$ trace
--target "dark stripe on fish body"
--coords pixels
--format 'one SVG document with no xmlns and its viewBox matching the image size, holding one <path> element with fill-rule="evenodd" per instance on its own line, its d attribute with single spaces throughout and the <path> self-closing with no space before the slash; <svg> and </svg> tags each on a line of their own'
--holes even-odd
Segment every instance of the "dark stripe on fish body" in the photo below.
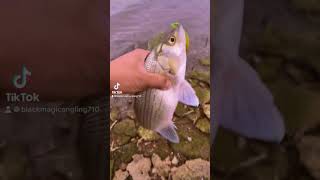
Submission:
<svg viewBox="0 0 320 180">
<path fill-rule="evenodd" d="M 161 94 L 163 95 L 161 96 L 159 104 L 158 104 L 156 113 L 157 117 L 156 115 L 157 121 L 161 121 L 163 119 L 159 119 L 160 117 L 162 103 L 163 97 L 165 95 Z"/>
<path fill-rule="evenodd" d="M 144 116 L 145 120 L 144 124 L 145 126 L 145 127 L 149 128 L 148 125 L 148 119 L 149 121 L 148 117 L 150 109 L 150 95 L 151 91 L 150 88 L 147 92 L 147 98 L 145 98 L 149 101 L 146 102 L 146 107 Z"/>
<path fill-rule="evenodd" d="M 143 121 L 142 117 L 143 119 L 142 113 L 143 115 L 143 100 L 145 97 L 145 92 L 143 92 L 142 95 L 142 97 L 140 97 L 139 102 L 140 102 L 139 105 L 139 121 L 141 124 L 142 125 L 143 125 Z"/>
<path fill-rule="evenodd" d="M 150 118 L 149 116 L 150 121 L 153 121 L 154 117 L 154 113 L 155 99 L 155 93 L 153 92 L 152 95 L 152 99 L 150 100 L 154 103 L 153 104 L 151 108 L 151 113 Z M 151 127 L 151 122 L 149 123 L 149 127 Z M 151 90 L 153 91 L 154 91 L 155 90 Z"/>
<path fill-rule="evenodd" d="M 146 107 L 144 115 L 144 125 L 148 128 L 149 128 L 148 125 L 148 120 L 149 122 L 148 116 L 150 112 L 150 102 L 151 104 L 150 98 L 151 90 L 147 90 L 146 98 L 147 100 L 145 104 L 146 104 Z"/>
<path fill-rule="evenodd" d="M 148 120 L 147 125 L 150 129 L 152 127 L 151 125 L 153 120 L 154 122 L 153 110 L 154 112 L 154 107 L 156 103 L 155 100 L 155 96 L 157 91 L 155 89 L 151 89 L 150 92 L 149 101 L 151 104 L 151 108 L 149 105 L 149 111 L 150 111 L 148 115 Z M 152 66 L 150 71 L 154 73 L 159 73 L 158 70 L 157 66 L 155 65 L 153 66 Z"/>
<path fill-rule="evenodd" d="M 144 94 L 142 106 L 141 117 L 143 127 L 144 125 L 144 118 L 146 103 L 146 98 L 147 90 Z"/>
</svg>

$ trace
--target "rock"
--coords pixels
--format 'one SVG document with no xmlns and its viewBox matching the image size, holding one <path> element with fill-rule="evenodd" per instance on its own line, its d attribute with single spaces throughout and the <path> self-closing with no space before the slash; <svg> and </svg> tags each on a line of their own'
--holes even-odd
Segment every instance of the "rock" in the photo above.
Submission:
<svg viewBox="0 0 320 180">
<path fill-rule="evenodd" d="M 186 161 L 187 162 L 183 165 L 179 167 L 173 172 L 172 173 L 172 179 L 175 180 L 184 180 L 191 179 L 189 180 L 197 179 L 201 180 L 202 179 L 210 179 L 210 163 L 211 162 L 200 159 L 196 159 L 192 160 Z"/>
<path fill-rule="evenodd" d="M 118 120 L 119 112 L 117 108 L 112 108 L 110 114 L 110 119 L 111 121 L 115 121 Z"/>
<path fill-rule="evenodd" d="M 156 168 L 152 168 L 152 172 L 151 170 L 152 174 L 156 174 L 157 173 L 157 169 Z"/>
<path fill-rule="evenodd" d="M 292 0 L 290 1 L 292 5 L 296 10 L 309 13 L 320 13 L 320 2 L 316 0 Z"/>
<path fill-rule="evenodd" d="M 167 159 L 163 161 L 161 159 L 157 154 L 153 154 L 152 157 L 152 163 L 154 167 L 155 168 L 158 175 L 164 177 L 168 177 L 170 170 L 170 165 L 171 163 L 169 159 Z"/>
<path fill-rule="evenodd" d="M 274 83 L 269 86 L 274 96 L 275 101 L 285 120 L 286 130 L 288 134 L 294 134 L 298 130 L 310 124 L 316 124 L 316 122 L 320 122 L 320 115 L 318 112 L 318 108 L 316 108 L 320 106 L 320 94 L 316 93 L 315 92 L 290 83 L 284 79 L 280 79 Z"/>
<path fill-rule="evenodd" d="M 110 162 L 110 179 L 112 179 L 113 173 L 114 160 L 111 159 Z"/>
<path fill-rule="evenodd" d="M 190 143 L 192 140 L 192 138 L 191 137 L 187 137 L 187 139 Z"/>
<path fill-rule="evenodd" d="M 187 78 L 187 80 L 191 85 L 192 87 L 196 87 L 198 85 L 199 81 L 196 79 Z"/>
<path fill-rule="evenodd" d="M 285 70 L 289 77 L 295 81 L 295 82 L 300 84 L 306 82 L 315 81 L 316 79 L 316 78 L 313 73 L 312 71 L 311 73 L 309 69 L 305 69 L 301 67 L 298 65 L 291 63 L 287 63 L 285 66 Z"/>
<path fill-rule="evenodd" d="M 210 72 L 208 71 L 193 71 L 186 77 L 199 80 L 204 82 L 208 84 L 210 84 Z"/>
<path fill-rule="evenodd" d="M 210 102 L 210 89 L 198 87 L 195 87 L 194 89 L 196 93 L 197 97 L 198 97 L 201 104 L 205 104 L 209 102 Z"/>
<path fill-rule="evenodd" d="M 133 120 L 127 119 L 125 119 L 121 121 L 114 126 L 113 131 L 115 134 L 120 135 L 125 135 L 130 137 L 134 137 L 136 136 L 136 132 L 135 123 Z"/>
<path fill-rule="evenodd" d="M 187 108 L 185 107 L 186 106 L 181 103 L 178 103 L 178 104 L 175 111 L 175 115 L 179 117 L 183 117 L 183 115 L 187 112 Z"/>
<path fill-rule="evenodd" d="M 178 168 L 177 167 L 173 167 L 172 166 L 171 171 L 172 174 L 176 172 Z"/>
<path fill-rule="evenodd" d="M 122 171 L 121 169 L 115 172 L 115 176 L 114 176 L 113 180 L 125 180 L 129 177 L 129 173 L 126 171 Z"/>
<path fill-rule="evenodd" d="M 263 58 L 263 60 L 260 60 L 262 61 L 255 64 L 255 69 L 259 74 L 262 79 L 262 80 L 267 81 L 272 81 L 276 79 L 279 75 L 279 71 L 280 73 L 282 71 L 281 67 L 282 65 L 283 59 L 279 58 L 269 58 L 265 57 L 267 58 Z"/>
<path fill-rule="evenodd" d="M 118 169 L 121 163 L 129 163 L 131 160 L 133 155 L 137 153 L 138 149 L 136 143 L 132 143 L 134 142 L 127 144 L 126 144 L 122 146 L 117 150 L 112 153 L 112 158 L 114 161 L 114 169 Z"/>
<path fill-rule="evenodd" d="M 127 113 L 127 115 L 129 118 L 134 120 L 136 118 L 135 113 L 133 110 L 129 110 Z"/>
<path fill-rule="evenodd" d="M 210 118 L 210 104 L 203 104 L 202 107 L 204 113 L 209 120 Z"/>
<path fill-rule="evenodd" d="M 132 177 L 133 180 L 149 180 L 151 179 L 149 175 L 149 171 L 151 170 L 151 162 L 149 158 L 144 158 L 143 155 L 139 154 L 137 154 L 133 156 L 132 155 L 133 161 L 128 164 L 127 169 L 127 170 Z"/>
<path fill-rule="evenodd" d="M 177 165 L 179 162 L 176 156 L 174 156 L 171 162 L 173 165 Z"/>
<path fill-rule="evenodd" d="M 134 121 L 129 119 L 126 119 L 121 121 L 114 126 L 112 130 L 113 135 L 112 137 L 118 146 L 120 146 L 128 143 L 129 141 L 130 143 L 130 139 L 136 136 L 136 130 Z"/>
<path fill-rule="evenodd" d="M 154 141 L 159 139 L 160 137 L 156 132 L 152 130 L 146 129 L 140 126 L 138 129 L 138 134 L 143 140 L 148 141 Z"/>
<path fill-rule="evenodd" d="M 200 60 L 200 64 L 206 66 L 210 66 L 210 57 L 205 58 L 201 59 Z"/>
<path fill-rule="evenodd" d="M 125 163 L 121 163 L 120 165 L 120 169 L 124 171 L 126 170 L 127 165 Z"/>
<path fill-rule="evenodd" d="M 177 144 L 173 143 L 169 143 L 172 148 L 174 153 L 179 153 L 186 157 L 190 159 L 199 158 L 199 157 L 203 159 L 209 159 L 210 155 L 210 138 L 208 134 L 201 133 L 197 128 L 195 128 L 193 124 L 190 120 L 186 119 L 178 119 L 180 120 L 175 123 L 177 127 L 177 131 L 180 138 L 180 143 Z"/>
<path fill-rule="evenodd" d="M 201 114 L 199 108 L 194 108 L 194 112 L 191 113 L 186 116 L 188 119 L 192 120 L 193 123 L 197 123 L 195 122 L 200 118 Z"/>
<path fill-rule="evenodd" d="M 320 63 L 318 60 L 320 57 L 318 49 L 320 45 L 319 34 L 318 32 L 309 32 L 301 33 L 303 32 L 295 33 L 278 30 L 277 28 L 271 26 L 267 26 L 264 33 L 257 35 L 259 37 L 254 39 L 256 42 L 251 45 L 254 51 L 272 56 L 279 56 L 284 58 L 290 61 L 292 60 L 309 66 L 316 70 L 320 74 Z"/>
<path fill-rule="evenodd" d="M 301 161 L 308 170 L 312 176 L 316 179 L 320 179 L 320 137 L 316 136 L 304 136 L 298 144 L 298 148 L 300 153 L 300 159 Z"/>
<path fill-rule="evenodd" d="M 198 120 L 196 124 L 196 127 L 201 131 L 205 133 L 211 134 L 210 133 L 210 123 L 208 119 L 206 118 L 202 118 Z"/>
</svg>

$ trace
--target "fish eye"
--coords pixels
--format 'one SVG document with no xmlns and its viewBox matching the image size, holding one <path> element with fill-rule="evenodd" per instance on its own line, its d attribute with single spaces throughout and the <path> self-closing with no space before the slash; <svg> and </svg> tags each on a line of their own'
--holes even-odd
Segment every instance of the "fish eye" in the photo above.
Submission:
<svg viewBox="0 0 320 180">
<path fill-rule="evenodd" d="M 176 38 L 174 36 L 170 36 L 169 40 L 168 41 L 170 45 L 174 45 L 176 41 Z"/>
</svg>

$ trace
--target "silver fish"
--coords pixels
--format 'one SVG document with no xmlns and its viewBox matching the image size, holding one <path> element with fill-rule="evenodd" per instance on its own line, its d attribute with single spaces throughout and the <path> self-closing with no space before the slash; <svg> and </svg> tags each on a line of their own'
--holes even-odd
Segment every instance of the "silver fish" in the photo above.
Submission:
<svg viewBox="0 0 320 180">
<path fill-rule="evenodd" d="M 186 33 L 182 25 L 178 24 L 163 42 L 153 49 L 145 61 L 145 68 L 148 72 L 166 74 L 172 78 L 173 86 L 167 90 L 149 89 L 141 93 L 142 97 L 136 98 L 134 106 L 137 120 L 143 127 L 153 130 L 157 132 L 170 141 L 174 143 L 179 143 L 179 138 L 175 129 L 176 128 L 172 120 L 174 112 L 179 101 L 187 105 L 198 106 L 199 102 L 195 92 L 191 86 L 185 79 L 186 65 L 187 61 L 186 52 Z"/>
</svg>

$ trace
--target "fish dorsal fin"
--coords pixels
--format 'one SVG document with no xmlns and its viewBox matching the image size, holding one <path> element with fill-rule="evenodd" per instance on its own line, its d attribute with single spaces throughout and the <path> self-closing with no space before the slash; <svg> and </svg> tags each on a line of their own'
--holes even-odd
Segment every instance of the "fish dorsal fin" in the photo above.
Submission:
<svg viewBox="0 0 320 180">
<path fill-rule="evenodd" d="M 177 133 L 175 129 L 176 128 L 174 124 L 172 123 L 173 124 L 169 124 L 168 126 L 158 130 L 156 130 L 159 134 L 168 140 L 173 143 L 179 143 L 179 141 L 180 141 Z"/>
<path fill-rule="evenodd" d="M 199 107 L 199 101 L 198 97 L 197 97 L 195 92 L 191 85 L 185 80 L 180 84 L 179 95 L 179 102 L 183 103 L 184 104 L 197 107 L 198 105 Z"/>
</svg>

